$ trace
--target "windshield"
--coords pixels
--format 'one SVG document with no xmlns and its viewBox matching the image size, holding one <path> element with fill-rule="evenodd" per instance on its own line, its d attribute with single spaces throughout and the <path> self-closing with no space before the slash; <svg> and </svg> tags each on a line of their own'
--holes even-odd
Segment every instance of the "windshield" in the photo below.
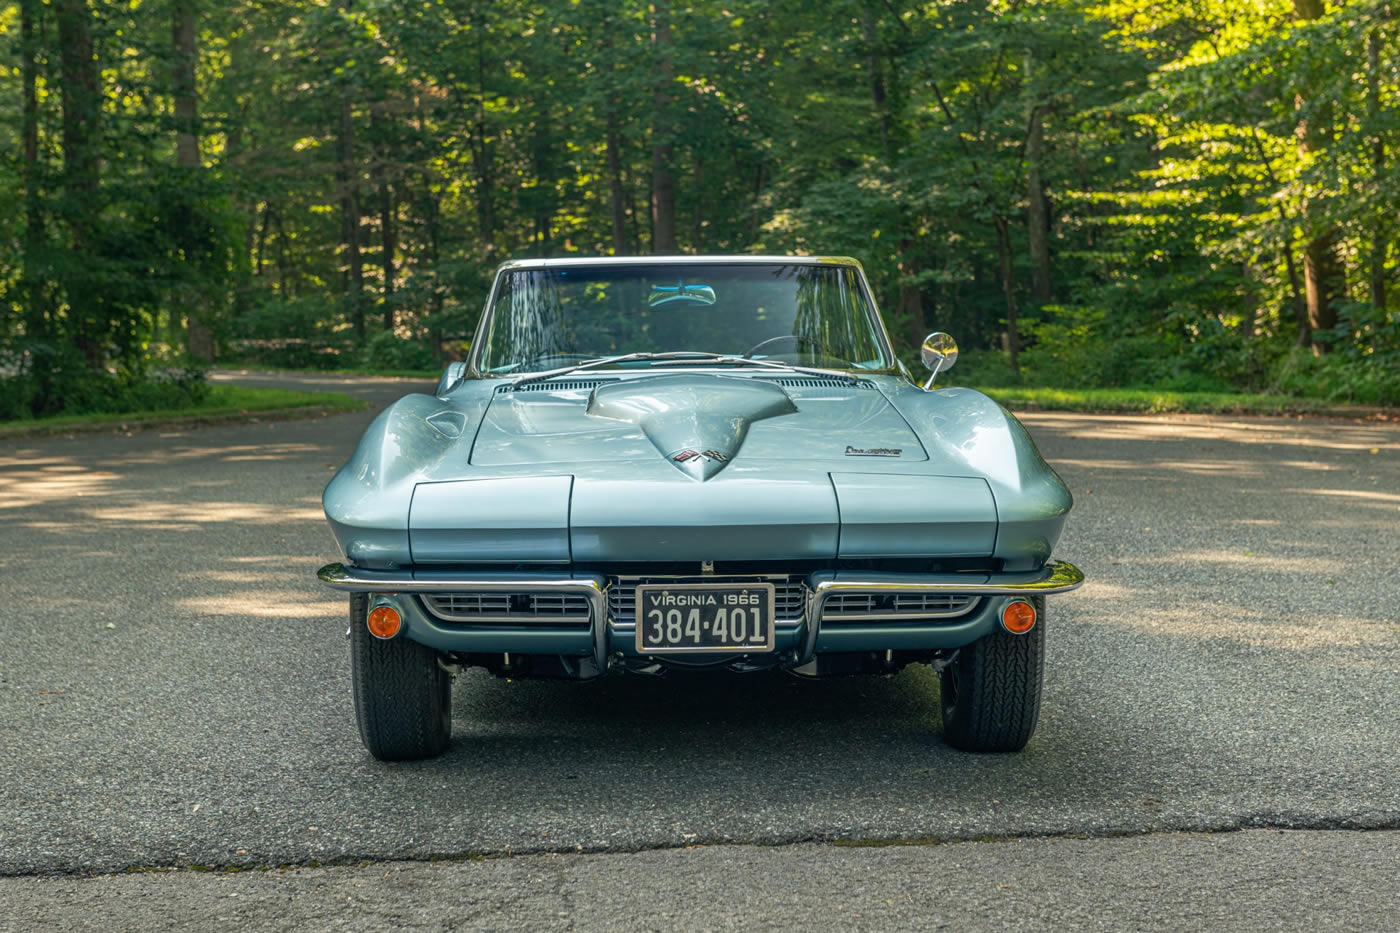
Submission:
<svg viewBox="0 0 1400 933">
<path fill-rule="evenodd" d="M 889 367 L 857 270 L 850 267 L 797 264 L 640 264 L 630 265 L 573 266 L 509 271 L 502 278 L 478 355 L 477 369 L 489 373 L 533 372 L 566 366 L 584 360 L 625 354 L 694 351 L 838 369 L 884 369 Z"/>
</svg>

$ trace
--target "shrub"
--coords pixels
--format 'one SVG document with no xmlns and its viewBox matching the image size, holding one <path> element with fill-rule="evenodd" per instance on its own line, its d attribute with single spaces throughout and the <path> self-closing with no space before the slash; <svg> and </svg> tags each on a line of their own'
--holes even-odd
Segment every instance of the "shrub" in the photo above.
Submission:
<svg viewBox="0 0 1400 933">
<path fill-rule="evenodd" d="M 1296 347 L 1276 360 L 1270 371 L 1271 386 L 1274 390 L 1340 402 L 1389 406 L 1400 405 L 1400 314 L 1390 313 L 1366 303 L 1354 302 L 1340 306 L 1338 323 L 1332 331 L 1314 334 L 1315 342 L 1332 350 L 1320 356 L 1308 349 Z"/>
<path fill-rule="evenodd" d="M 35 343 L 10 351 L 0 360 L 0 420 L 19 420 L 61 414 L 121 413 L 157 409 L 175 409 L 196 407 L 206 399 L 209 391 L 206 366 L 184 362 L 148 369 L 92 370 L 75 351 Z"/>
<path fill-rule="evenodd" d="M 430 349 L 416 341 L 400 337 L 393 332 L 380 330 L 369 337 L 359 352 L 359 365 L 367 369 L 390 370 L 431 370 L 437 366 Z"/>
<path fill-rule="evenodd" d="M 354 365 L 353 343 L 346 341 L 333 341 L 290 338 L 286 339 L 252 339 L 231 341 L 226 348 L 229 352 L 224 363 L 255 368 L 325 370 L 343 368 Z"/>
<path fill-rule="evenodd" d="M 1346 403 L 1393 406 L 1400 405 L 1400 354 L 1371 354 L 1355 357 L 1338 352 L 1316 357 L 1308 348 L 1298 347 L 1280 360 L 1271 373 L 1271 391 Z"/>
</svg>

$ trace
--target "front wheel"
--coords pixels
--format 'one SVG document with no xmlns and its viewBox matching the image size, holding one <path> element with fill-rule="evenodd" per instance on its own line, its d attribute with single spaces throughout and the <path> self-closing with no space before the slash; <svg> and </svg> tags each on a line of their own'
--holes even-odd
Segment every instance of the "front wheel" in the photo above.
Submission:
<svg viewBox="0 0 1400 933">
<path fill-rule="evenodd" d="M 351 672 L 356 718 L 363 744 L 375 758 L 387 761 L 415 760 L 433 757 L 445 750 L 450 741 L 451 718 L 450 676 L 438 663 L 438 653 L 401 635 L 389 640 L 378 639 L 369 632 L 366 623 L 368 596 L 354 593 L 350 599 Z"/>
<path fill-rule="evenodd" d="M 1031 599 L 1036 609 L 1037 621 L 1031 631 L 1023 635 L 1013 635 L 999 628 L 975 642 L 960 649 L 957 658 L 941 671 L 942 716 L 946 741 L 954 747 L 971 752 L 1014 752 L 1023 749 L 1036 728 L 1042 691 L 1045 611 L 1044 596 Z"/>
</svg>

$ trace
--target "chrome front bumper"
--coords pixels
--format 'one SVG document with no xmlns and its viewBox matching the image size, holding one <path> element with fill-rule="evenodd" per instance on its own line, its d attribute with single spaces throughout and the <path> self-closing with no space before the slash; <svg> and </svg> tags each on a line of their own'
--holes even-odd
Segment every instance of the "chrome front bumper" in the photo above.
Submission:
<svg viewBox="0 0 1400 933">
<path fill-rule="evenodd" d="M 370 571 L 333 563 L 317 571 L 322 584 L 343 592 L 406 595 L 460 591 L 509 593 L 532 592 L 570 593 L 584 596 L 590 603 L 592 620 L 589 635 L 593 660 L 600 672 L 605 671 L 613 634 L 622 636 L 619 641 L 632 642 L 631 628 L 624 632 L 615 628 L 608 610 L 607 577 L 598 574 L 474 572 L 467 574 L 444 571 Z M 807 576 L 808 593 L 798 661 L 803 664 L 817 654 L 824 604 L 837 594 L 894 592 L 943 593 L 977 596 L 1045 596 L 1071 591 L 1084 583 L 1084 575 L 1073 565 L 1064 561 L 1049 563 L 1041 570 L 1027 573 L 922 575 L 823 571 Z M 518 645 L 503 650 L 530 652 L 530 646 Z M 915 628 L 915 622 L 896 623 L 906 632 Z M 842 626 L 848 632 L 859 632 L 858 627 Z"/>
</svg>

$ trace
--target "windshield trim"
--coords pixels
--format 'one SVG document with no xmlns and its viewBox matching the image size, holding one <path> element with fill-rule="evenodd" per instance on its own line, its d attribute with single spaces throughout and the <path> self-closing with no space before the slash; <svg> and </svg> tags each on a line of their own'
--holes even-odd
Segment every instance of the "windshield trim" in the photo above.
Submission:
<svg viewBox="0 0 1400 933">
<path fill-rule="evenodd" d="M 656 256 L 643 259 L 636 257 L 607 257 L 509 261 L 498 267 L 474 335 L 466 363 L 466 378 L 493 379 L 516 379 L 543 374 L 551 370 L 520 371 L 497 373 L 480 370 L 478 364 L 495 310 L 500 289 L 507 274 L 532 268 L 546 268 L 562 266 L 629 265 L 643 266 L 681 263 L 708 264 L 777 264 L 820 266 L 851 269 L 854 273 L 878 343 L 889 365 L 877 369 L 833 367 L 823 367 L 837 372 L 867 375 L 892 374 L 906 374 L 895 352 L 879 308 L 860 262 L 844 257 L 827 258 L 772 256 Z M 684 369 L 683 361 L 667 366 L 667 370 Z M 695 368 L 702 368 L 709 361 L 697 358 Z"/>
</svg>

